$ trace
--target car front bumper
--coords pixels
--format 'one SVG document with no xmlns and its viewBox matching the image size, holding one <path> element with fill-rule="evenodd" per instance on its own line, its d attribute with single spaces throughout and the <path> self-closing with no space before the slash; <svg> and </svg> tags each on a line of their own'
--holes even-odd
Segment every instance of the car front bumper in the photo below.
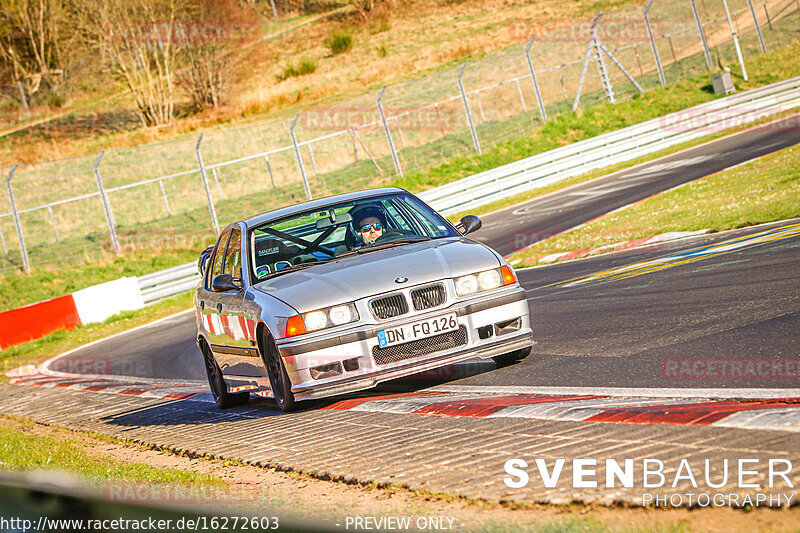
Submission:
<svg viewBox="0 0 800 533">
<path fill-rule="evenodd" d="M 532 346 L 532 333 L 525 290 L 519 286 L 464 301 L 442 308 L 382 324 L 370 324 L 354 330 L 304 341 L 278 340 L 278 347 L 283 357 L 296 399 L 320 398 L 370 388 L 380 383 L 474 358 L 489 358 Z M 374 349 L 378 346 L 377 334 L 379 330 L 434 317 L 446 315 L 455 312 L 459 326 L 466 338 L 466 343 L 406 358 L 402 354 L 404 345 L 397 345 L 395 350 L 401 359 L 395 362 L 377 362 Z M 318 369 L 327 365 L 338 368 L 340 372 L 335 375 L 312 375 L 312 369 Z M 506 328 L 498 327 L 511 321 L 511 326 Z"/>
</svg>

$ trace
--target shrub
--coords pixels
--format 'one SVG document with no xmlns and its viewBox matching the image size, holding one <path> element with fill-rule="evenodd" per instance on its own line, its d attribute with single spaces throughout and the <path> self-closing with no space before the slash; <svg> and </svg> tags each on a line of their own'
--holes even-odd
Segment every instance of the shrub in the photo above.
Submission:
<svg viewBox="0 0 800 533">
<path fill-rule="evenodd" d="M 291 77 L 297 77 L 315 72 L 317 65 L 313 59 L 309 58 L 304 58 L 296 65 L 290 62 L 283 68 L 283 72 L 277 76 L 278 81 L 283 81 Z"/>
<path fill-rule="evenodd" d="M 385 17 L 381 17 L 373 21 L 370 25 L 369 31 L 371 34 L 375 34 L 382 33 L 388 31 L 392 28 L 391 20 Z"/>
<path fill-rule="evenodd" d="M 354 38 L 351 32 L 345 29 L 339 29 L 334 31 L 324 40 L 324 45 L 331 50 L 332 55 L 337 55 L 348 51 L 353 47 Z"/>
</svg>

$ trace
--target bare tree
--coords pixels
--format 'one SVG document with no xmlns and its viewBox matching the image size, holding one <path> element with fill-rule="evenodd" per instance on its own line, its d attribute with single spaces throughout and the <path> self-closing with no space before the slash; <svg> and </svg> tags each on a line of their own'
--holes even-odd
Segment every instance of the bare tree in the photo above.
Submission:
<svg viewBox="0 0 800 533">
<path fill-rule="evenodd" d="M 180 84 L 188 93 L 196 107 L 200 109 L 221 106 L 225 101 L 229 81 L 237 62 L 236 44 L 255 34 L 258 24 L 254 10 L 245 8 L 236 0 L 193 0 L 189 17 L 178 27 L 182 27 L 177 33 L 185 55 L 186 66 L 179 71 L 177 77 Z"/>
<path fill-rule="evenodd" d="M 391 0 L 350 0 L 350 4 L 357 10 L 364 22 L 368 22 L 371 14 L 378 6 L 391 5 Z"/>
<path fill-rule="evenodd" d="M 174 111 L 174 67 L 179 47 L 176 42 L 176 25 L 179 15 L 185 8 L 185 0 L 74 0 L 84 18 L 83 27 L 84 33 L 110 63 L 116 76 L 131 92 L 141 121 L 146 126 L 168 125 L 172 122 Z"/>
<path fill-rule="evenodd" d="M 72 23 L 72 18 L 61 0 L 0 0 L 0 56 L 10 72 L 14 82 L 23 81 L 27 94 L 32 95 L 37 92 L 43 79 L 51 82 L 63 74 L 63 66 L 62 59 L 72 44 L 74 32 L 69 31 L 69 27 Z"/>
</svg>

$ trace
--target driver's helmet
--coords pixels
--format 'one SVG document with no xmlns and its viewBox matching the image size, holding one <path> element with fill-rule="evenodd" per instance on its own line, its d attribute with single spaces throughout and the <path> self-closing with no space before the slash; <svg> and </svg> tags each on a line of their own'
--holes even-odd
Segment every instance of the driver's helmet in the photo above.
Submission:
<svg viewBox="0 0 800 533">
<path fill-rule="evenodd" d="M 379 204 L 369 203 L 367 204 L 358 205 L 351 210 L 350 213 L 352 217 L 351 229 L 354 240 L 354 244 L 358 244 L 360 238 L 356 237 L 360 235 L 360 228 L 362 224 L 362 221 L 370 217 L 374 217 L 379 220 L 385 232 L 387 231 L 387 218 L 385 209 Z"/>
<path fill-rule="evenodd" d="M 377 204 L 365 204 L 367 205 L 356 206 L 350 213 L 352 217 L 352 228 L 355 234 L 359 233 L 361 224 L 363 220 L 370 217 L 374 217 L 378 219 L 382 225 L 385 231 L 387 227 L 386 225 L 387 221 L 386 213 L 383 207 Z"/>
</svg>

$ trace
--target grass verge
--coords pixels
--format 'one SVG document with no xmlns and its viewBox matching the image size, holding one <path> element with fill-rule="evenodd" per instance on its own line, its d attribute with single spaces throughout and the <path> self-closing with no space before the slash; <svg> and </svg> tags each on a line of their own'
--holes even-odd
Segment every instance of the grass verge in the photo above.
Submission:
<svg viewBox="0 0 800 533">
<path fill-rule="evenodd" d="M 178 483 L 182 486 L 202 486 L 210 484 L 220 485 L 224 482 L 212 476 L 173 468 L 156 467 L 133 461 L 123 461 L 88 451 L 85 443 L 86 436 L 79 436 L 66 430 L 56 430 L 52 436 L 37 435 L 31 430 L 35 427 L 32 422 L 4 416 L 0 416 L 0 450 L 2 450 L 2 470 L 11 471 L 49 469 L 69 472 L 96 482 L 119 481 L 154 484 L 173 484 Z"/>
<path fill-rule="evenodd" d="M 143 487 L 158 482 L 165 490 L 157 490 L 162 505 L 164 496 L 185 497 L 206 497 L 204 501 L 219 509 L 222 504 L 217 497 L 238 496 L 235 502 L 257 516 L 276 514 L 295 519 L 313 529 L 314 524 L 332 529 L 334 524 L 344 522 L 346 516 L 410 516 L 432 516 L 455 518 L 463 531 L 500 532 L 646 532 L 779 531 L 794 531 L 799 508 L 777 511 L 762 509 L 747 512 L 728 508 L 666 509 L 611 507 L 585 505 L 498 504 L 446 494 L 415 491 L 393 486 L 362 485 L 324 480 L 299 472 L 285 472 L 244 464 L 238 461 L 203 458 L 156 449 L 105 436 L 37 424 L 25 419 L 0 416 L 0 450 L 14 449 L 0 468 L 13 471 L 24 469 L 59 469 L 82 475 L 106 485 Z M 253 500 L 242 501 L 241 496 L 252 496 Z M 225 505 L 226 517 L 232 507 Z M 316 511 L 311 517 L 307 510 L 312 508 Z"/>
<path fill-rule="evenodd" d="M 714 232 L 791 218 L 800 217 L 800 145 L 796 145 L 764 157 L 692 182 L 636 204 L 629 208 L 609 215 L 583 226 L 534 245 L 526 250 L 512 255 L 510 259 L 518 266 L 531 266 L 542 257 L 553 253 L 587 249 L 644 238 L 671 231 L 692 231 L 706 229 Z"/>
<path fill-rule="evenodd" d="M 49 358 L 82 345 L 147 323 L 185 310 L 190 308 L 192 304 L 192 294 L 188 292 L 159 302 L 140 310 L 124 312 L 114 316 L 101 323 L 83 325 L 71 330 L 58 330 L 43 337 L 29 342 L 10 347 L 0 352 L 3 372 L 29 364 L 38 364 Z M 0 381 L 7 381 L 5 375 L 0 375 Z"/>
</svg>

